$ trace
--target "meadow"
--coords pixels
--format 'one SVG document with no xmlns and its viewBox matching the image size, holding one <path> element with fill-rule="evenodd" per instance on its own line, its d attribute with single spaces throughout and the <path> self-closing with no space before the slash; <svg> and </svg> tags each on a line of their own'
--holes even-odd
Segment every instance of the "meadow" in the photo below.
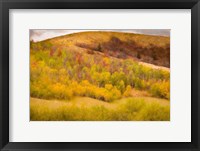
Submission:
<svg viewBox="0 0 200 151">
<path fill-rule="evenodd" d="M 170 111 L 169 102 L 166 100 L 148 97 L 143 97 L 125 98 L 118 100 L 109 103 L 86 97 L 76 97 L 69 101 L 63 100 L 44 100 L 33 98 L 31 98 L 31 120 L 34 121 L 67 121 L 65 120 L 72 121 L 156 121 L 166 121 L 170 119 Z"/>
<path fill-rule="evenodd" d="M 43 41 L 41 42 L 30 42 L 30 119 L 33 121 L 150 121 L 166 121 L 170 120 L 170 70 L 160 67 L 155 68 L 139 63 L 142 62 L 153 63 L 157 66 L 158 64 L 162 65 L 169 66 L 169 58 L 164 62 L 157 59 L 159 56 L 167 53 L 161 53 L 157 50 L 162 50 L 167 52 L 168 46 L 168 39 L 160 37 L 159 42 L 152 41 L 159 37 L 147 36 L 142 36 L 144 45 L 136 41 L 127 42 L 126 37 L 138 37 L 138 35 L 122 34 L 119 36 L 118 33 L 103 33 L 99 34 L 97 31 L 97 35 L 91 34 L 95 37 L 100 38 L 97 44 L 96 39 L 92 39 L 87 33 L 74 34 Z M 130 55 L 130 52 L 136 52 L 137 48 L 141 52 L 140 54 Z M 160 53 L 155 53 L 149 57 L 147 51 L 152 51 Z M 113 40 L 115 45 L 120 50 L 113 50 Z M 152 43 L 147 44 L 144 39 Z M 113 39 L 113 36 L 118 36 L 117 38 Z M 74 39 L 81 39 L 80 41 Z"/>
</svg>

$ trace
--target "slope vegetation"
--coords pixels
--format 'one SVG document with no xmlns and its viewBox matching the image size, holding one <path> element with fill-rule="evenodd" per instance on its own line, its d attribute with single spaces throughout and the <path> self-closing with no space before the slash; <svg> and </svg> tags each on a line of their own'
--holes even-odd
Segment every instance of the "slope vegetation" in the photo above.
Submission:
<svg viewBox="0 0 200 151">
<path fill-rule="evenodd" d="M 30 84 L 31 106 L 31 120 L 169 120 L 170 79 L 169 62 L 169 54 L 170 50 L 168 37 L 152 36 L 126 33 L 108 32 L 82 32 L 58 37 L 39 42 L 30 41 Z M 149 105 L 150 100 L 154 100 L 153 105 Z M 54 104 L 59 104 L 59 108 L 54 108 Z M 168 101 L 167 107 L 162 103 Z M 102 115 L 98 119 L 96 115 Z M 82 108 L 82 104 L 87 107 Z M 83 116 L 86 112 L 88 116 Z M 69 111 L 73 114 L 68 115 Z M 51 100 L 56 100 L 56 102 Z"/>
</svg>

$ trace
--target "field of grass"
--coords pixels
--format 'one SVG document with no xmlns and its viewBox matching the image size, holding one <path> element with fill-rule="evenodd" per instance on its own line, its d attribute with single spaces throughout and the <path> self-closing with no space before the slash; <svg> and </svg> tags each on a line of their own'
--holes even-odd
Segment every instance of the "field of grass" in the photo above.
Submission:
<svg viewBox="0 0 200 151">
<path fill-rule="evenodd" d="M 40 42 L 30 42 L 30 107 L 31 120 L 46 120 L 87 121 L 135 121 L 150 120 L 154 121 L 169 120 L 170 116 L 169 102 L 170 98 L 170 81 L 169 58 L 169 37 L 151 36 L 124 33 L 108 32 L 83 32 L 54 38 Z M 148 64 L 152 62 L 154 64 Z M 157 64 L 162 66 L 157 66 Z"/>
<path fill-rule="evenodd" d="M 152 121 L 156 120 L 161 121 L 170 121 L 170 108 L 169 101 L 167 100 L 149 97 L 134 97 L 126 98 L 114 101 L 112 103 L 104 102 L 99 100 L 86 97 L 77 97 L 72 100 L 45 100 L 41 99 L 31 98 L 30 103 L 31 117 L 30 115 L 31 121 Z"/>
</svg>

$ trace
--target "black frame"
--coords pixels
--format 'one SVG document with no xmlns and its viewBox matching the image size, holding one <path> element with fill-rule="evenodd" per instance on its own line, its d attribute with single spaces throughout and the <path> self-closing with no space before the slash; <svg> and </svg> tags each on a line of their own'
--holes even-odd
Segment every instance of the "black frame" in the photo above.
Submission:
<svg viewBox="0 0 200 151">
<path fill-rule="evenodd" d="M 180 151 L 185 150 L 200 151 L 200 110 L 200 104 L 199 100 L 200 96 L 200 92 L 198 95 L 198 90 L 200 86 L 200 82 L 199 78 L 200 72 L 200 53 L 198 52 L 200 49 L 200 4 L 199 0 L 94 0 L 33 0 L 0 0 L 0 33 L 2 33 L 0 37 L 0 106 L 0 149 L 6 151 L 11 150 L 13 151 L 18 150 L 39 150 L 37 151 L 46 150 L 109 150 L 113 149 L 118 150 L 139 150 L 143 151 L 150 150 L 172 150 Z M 36 143 L 9 142 L 9 9 L 75 9 L 80 9 L 191 9 L 191 24 L 192 29 L 191 33 L 192 49 L 192 66 L 191 81 L 192 91 L 191 89 L 192 97 L 192 110 L 191 135 L 192 137 L 191 142 L 162 142 L 164 143 L 152 142 L 127 143 L 125 142 L 121 143 L 107 142 L 97 143 L 99 142 L 91 143 L 90 142 L 84 143 L 79 142 L 69 143 L 70 142 L 62 143 L 40 143 L 34 142 Z"/>
</svg>

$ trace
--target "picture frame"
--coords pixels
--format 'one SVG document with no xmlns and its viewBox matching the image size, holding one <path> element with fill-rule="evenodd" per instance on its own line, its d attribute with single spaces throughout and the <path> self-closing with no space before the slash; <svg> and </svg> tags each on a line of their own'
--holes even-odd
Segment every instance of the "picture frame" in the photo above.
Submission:
<svg viewBox="0 0 200 151">
<path fill-rule="evenodd" d="M 170 150 L 174 151 L 183 150 L 200 151 L 200 128 L 200 111 L 199 94 L 198 92 L 200 84 L 199 80 L 200 70 L 200 55 L 199 51 L 200 35 L 200 21 L 199 17 L 200 13 L 200 4 L 199 0 L 149 0 L 124 0 L 126 1 L 118 0 L 107 0 L 109 1 L 99 0 L 94 1 L 86 0 L 80 0 L 76 1 L 66 0 L 0 0 L 0 33 L 2 33 L 0 39 L 0 61 L 1 59 L 0 68 L 0 115 L 0 147 L 2 151 L 29 150 L 90 150 L 112 150 L 110 149 L 119 150 L 142 150 L 144 151 L 157 149 L 165 151 Z M 191 113 L 191 142 L 52 142 L 54 143 L 46 142 L 9 142 L 9 98 L 11 97 L 9 94 L 10 83 L 9 78 L 9 31 L 9 9 L 191 9 L 191 48 L 192 52 L 191 61 L 192 59 L 191 66 L 191 91 L 192 95 L 191 100 L 192 100 Z"/>
</svg>

